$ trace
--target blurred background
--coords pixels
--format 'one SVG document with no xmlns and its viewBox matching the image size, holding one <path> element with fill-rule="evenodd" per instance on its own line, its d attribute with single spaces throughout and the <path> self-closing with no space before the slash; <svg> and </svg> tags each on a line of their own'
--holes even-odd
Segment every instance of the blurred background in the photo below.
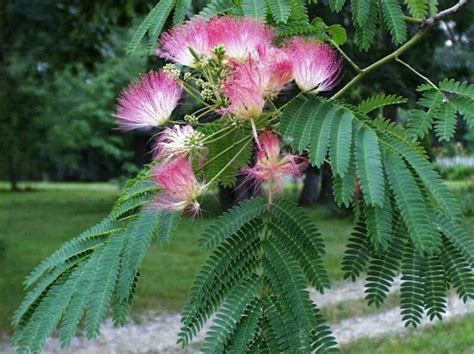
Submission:
<svg viewBox="0 0 474 354">
<path fill-rule="evenodd" d="M 98 221 L 107 214 L 123 182 L 138 172 L 143 164 L 148 162 L 152 132 L 121 133 L 116 129 L 113 115 L 116 98 L 124 87 L 139 75 L 162 64 L 159 58 L 147 55 L 145 49 L 126 56 L 127 45 L 136 27 L 154 4 L 155 0 L 77 0 L 63 1 L 41 0 L 1 0 L 0 8 L 0 340 L 6 343 L 11 332 L 9 318 L 24 294 L 21 283 L 24 276 L 41 260 L 67 240 Z M 134 307 L 137 320 L 179 311 L 185 301 L 195 273 L 206 257 L 197 247 L 196 235 L 220 213 L 249 194 L 240 190 L 222 189 L 206 198 L 203 218 L 193 223 L 186 219 L 178 229 L 175 243 L 163 249 L 152 248 L 146 259 Z M 474 7 L 471 3 L 447 22 L 442 22 L 420 43 L 404 55 L 403 59 L 435 82 L 445 78 L 474 83 Z M 343 351 L 353 353 L 465 353 L 474 351 L 474 314 L 466 314 L 408 335 L 401 335 L 387 327 L 387 332 L 369 340 L 371 328 L 343 343 Z M 303 181 L 289 181 L 284 192 L 307 208 L 328 242 L 326 264 L 342 295 L 347 290 L 342 282 L 340 263 L 352 224 L 349 211 L 337 208 L 332 199 L 332 175 L 324 165 L 321 169 L 308 168 Z M 459 199 L 466 217 L 466 226 L 474 236 L 474 131 L 459 120 L 454 141 L 447 143 L 438 142 L 432 134 L 422 141 L 430 157 Z M 403 125 L 418 96 L 415 89 L 421 80 L 399 64 L 391 63 L 371 75 L 345 97 L 349 102 L 357 102 L 373 94 L 396 94 L 409 98 L 409 103 L 400 108 L 388 107 L 380 114 Z M 337 15 L 330 11 L 326 0 L 310 6 L 310 17 L 323 17 L 327 24 L 339 23 L 346 27 L 350 40 L 342 47 L 363 68 L 394 49 L 389 36 L 379 32 L 377 44 L 367 53 L 358 51 L 351 41 L 353 29 L 348 8 Z M 337 325 L 345 321 L 371 318 L 375 314 L 388 313 L 398 306 L 398 293 L 395 288 L 383 308 L 375 309 L 365 304 L 362 289 L 358 298 L 340 296 L 340 300 L 322 309 L 331 324 Z M 190 15 L 199 11 L 207 1 L 193 1 Z M 342 81 L 349 81 L 353 73 L 347 67 Z M 448 7 L 455 2 L 441 0 L 438 8 Z M 191 108 L 189 103 L 179 107 L 183 114 Z"/>
</svg>

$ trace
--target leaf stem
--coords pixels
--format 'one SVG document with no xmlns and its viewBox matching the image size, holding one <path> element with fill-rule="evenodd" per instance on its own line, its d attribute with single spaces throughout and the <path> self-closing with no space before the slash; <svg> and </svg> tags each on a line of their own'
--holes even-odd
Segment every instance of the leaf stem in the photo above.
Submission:
<svg viewBox="0 0 474 354">
<path fill-rule="evenodd" d="M 411 71 L 425 81 L 436 90 L 440 90 L 439 89 L 430 79 L 423 75 L 407 63 L 400 59 L 401 58 L 396 57 L 395 60 L 397 62 L 408 68 Z"/>
<path fill-rule="evenodd" d="M 250 139 L 249 141 L 247 141 L 235 155 L 232 159 L 228 161 L 228 163 L 211 179 L 207 184 L 206 182 L 205 188 L 207 188 L 229 167 L 235 161 L 248 145 L 251 141 Z"/>
<path fill-rule="evenodd" d="M 339 45 L 338 45 L 333 41 L 331 40 L 332 45 L 336 48 L 348 63 L 352 66 L 354 70 L 358 73 L 362 72 L 362 70 L 347 54 L 341 49 Z"/>
<path fill-rule="evenodd" d="M 390 61 L 394 60 L 420 41 L 433 25 L 444 18 L 457 12 L 471 0 L 460 0 L 457 4 L 423 21 L 420 25 L 420 31 L 415 34 L 412 38 L 396 50 L 360 71 L 354 78 L 331 97 L 330 101 L 338 98 L 345 93 L 368 74 Z"/>
<path fill-rule="evenodd" d="M 408 41 L 396 50 L 365 68 L 348 83 L 331 97 L 330 100 L 333 100 L 338 98 L 349 90 L 353 86 L 360 81 L 367 75 L 381 66 L 394 59 L 402 54 L 420 41 L 423 37 L 428 31 L 430 27 L 426 27 L 417 33 Z"/>
<path fill-rule="evenodd" d="M 198 169 L 199 170 L 201 170 L 206 166 L 224 154 L 235 147 L 235 145 L 237 145 L 248 139 L 248 135 L 237 142 L 223 150 L 219 153 L 211 158 L 211 159 L 206 161 L 203 166 Z"/>
</svg>

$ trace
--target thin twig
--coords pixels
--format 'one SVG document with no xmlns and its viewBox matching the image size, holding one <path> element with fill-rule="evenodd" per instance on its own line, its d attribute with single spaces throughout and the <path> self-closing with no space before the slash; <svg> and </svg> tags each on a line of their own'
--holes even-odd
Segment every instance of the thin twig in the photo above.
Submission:
<svg viewBox="0 0 474 354">
<path fill-rule="evenodd" d="M 421 28 L 425 28 L 431 26 L 435 23 L 442 20 L 447 17 L 458 12 L 461 8 L 468 4 L 470 0 L 460 0 L 458 3 L 449 8 L 444 10 L 433 16 L 425 20 L 420 26 Z"/>
<path fill-rule="evenodd" d="M 471 0 L 460 0 L 457 4 L 431 17 L 423 22 L 420 26 L 420 31 L 415 34 L 412 38 L 396 50 L 379 60 L 367 67 L 361 70 L 354 78 L 331 97 L 330 100 L 337 99 L 367 75 L 376 69 L 388 62 L 391 61 L 400 56 L 406 51 L 419 42 L 434 24 L 448 16 L 455 13 L 469 2 Z"/>
<path fill-rule="evenodd" d="M 406 67 L 415 74 L 424 80 L 431 86 L 437 90 L 438 90 L 438 88 L 430 79 L 423 75 L 407 63 L 397 57 L 396 59 L 395 57 L 395 61 L 405 66 Z"/>
<path fill-rule="evenodd" d="M 335 47 L 344 58 L 353 68 L 357 73 L 360 73 L 362 71 L 360 67 L 341 49 L 339 45 L 338 45 L 333 41 L 331 40 L 332 45 Z"/>
</svg>

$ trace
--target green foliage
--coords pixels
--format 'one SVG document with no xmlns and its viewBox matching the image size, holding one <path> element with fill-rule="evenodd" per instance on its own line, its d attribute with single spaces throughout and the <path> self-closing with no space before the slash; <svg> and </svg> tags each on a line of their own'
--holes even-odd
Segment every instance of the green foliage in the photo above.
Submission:
<svg viewBox="0 0 474 354">
<path fill-rule="evenodd" d="M 266 13 L 266 2 L 264 1 L 252 0 L 243 0 L 242 7 L 243 12 L 245 16 L 255 17 L 256 18 L 261 19 L 265 19 Z"/>
<path fill-rule="evenodd" d="M 379 11 L 378 4 L 375 3 L 375 0 L 372 1 L 367 19 L 363 24 L 359 25 L 355 25 L 355 42 L 359 49 L 367 52 L 370 48 L 375 38 L 376 33 L 377 25 L 379 21 Z"/>
<path fill-rule="evenodd" d="M 330 0 L 329 3 L 331 10 L 337 12 L 341 11 L 345 4 L 346 0 Z"/>
<path fill-rule="evenodd" d="M 198 15 L 204 19 L 208 19 L 216 15 L 225 13 L 226 12 L 231 11 L 234 7 L 234 2 L 231 0 L 210 0 L 204 9 L 201 10 Z"/>
<path fill-rule="evenodd" d="M 427 211 L 423 212 L 425 200 L 423 193 L 428 192 L 434 198 L 435 206 L 451 217 L 456 218 L 461 215 L 459 206 L 452 194 L 426 159 L 426 154 L 418 144 L 412 141 L 406 131 L 402 128 L 382 119 L 372 120 L 364 114 L 349 107 L 320 98 L 313 97 L 309 99 L 297 98 L 288 104 L 282 115 L 280 128 L 282 134 L 290 138 L 292 148 L 301 153 L 307 149 L 312 165 L 320 166 L 326 158 L 328 147 L 337 145 L 337 152 L 345 151 L 341 161 L 330 153 L 332 167 L 338 178 L 344 178 L 351 164 L 355 163 L 357 174 L 366 205 L 384 207 L 385 195 L 388 185 L 384 173 L 384 164 L 382 160 L 382 150 L 394 155 L 389 158 L 390 163 L 397 163 L 397 168 L 388 167 L 394 174 L 390 175 L 391 188 L 397 190 L 397 205 L 408 218 L 409 212 L 405 209 L 409 203 L 411 208 L 418 208 L 419 201 L 423 219 L 429 219 Z M 337 131 L 333 125 L 333 121 L 340 123 L 344 115 L 353 122 L 354 141 L 347 136 L 343 141 L 338 139 Z M 342 180 L 336 180 L 338 188 L 335 188 L 336 198 L 339 202 L 350 200 L 353 193 L 347 190 L 342 197 L 340 188 Z M 406 204 L 402 196 L 406 188 L 413 189 L 417 202 L 415 207 L 410 198 Z M 397 185 L 395 175 L 402 173 L 407 182 L 403 179 Z M 346 181 L 348 186 L 352 185 L 353 178 L 352 171 Z M 417 179 L 424 183 L 421 191 Z M 415 227 L 426 227 L 414 225 L 410 232 L 415 232 Z M 427 244 L 428 249 L 434 247 L 436 243 L 432 245 Z M 351 149 L 355 151 L 354 155 L 350 153 Z"/>
<path fill-rule="evenodd" d="M 446 281 L 450 281 L 463 299 L 471 298 L 473 275 L 467 272 L 472 261 L 473 242 L 458 224 L 459 206 L 426 158 L 426 154 L 419 144 L 411 139 L 409 133 L 399 126 L 380 118 L 373 120 L 364 113 L 386 102 L 401 100 L 391 97 L 368 99 L 357 109 L 321 98 L 299 99 L 289 103 L 282 116 L 281 127 L 282 133 L 290 138 L 292 148 L 300 152 L 308 151 L 312 163 L 323 161 L 326 157 L 327 147 L 336 142 L 340 150 L 346 144 L 345 154 L 350 167 L 341 177 L 340 163 L 331 155 L 335 149 L 329 151 L 331 166 L 334 172 L 334 195 L 337 203 L 349 205 L 352 201 L 359 212 L 357 225 L 349 240 L 343 266 L 346 278 L 355 279 L 367 270 L 367 299 L 370 304 L 381 305 L 400 268 L 402 275 L 402 316 L 407 325 L 417 326 L 425 309 L 429 318 L 440 318 L 445 311 Z M 353 125 L 352 138 L 336 139 L 343 116 L 350 117 Z M 354 170 L 356 171 L 362 195 L 358 196 L 358 202 L 353 201 L 355 190 Z M 325 137 L 320 136 L 324 124 L 330 125 Z"/>
<path fill-rule="evenodd" d="M 371 249 L 371 245 L 368 241 L 367 234 L 367 227 L 365 222 L 362 218 L 357 224 L 350 236 L 342 263 L 342 268 L 344 272 L 344 279 L 351 278 L 352 282 L 356 280 L 365 269 L 369 258 L 369 254 L 366 250 Z"/>
<path fill-rule="evenodd" d="M 379 0 L 379 3 L 384 23 L 388 27 L 389 31 L 392 36 L 392 39 L 395 44 L 400 44 L 404 42 L 406 38 L 407 32 L 407 27 L 404 19 L 404 15 L 400 4 L 398 0 Z"/>
<path fill-rule="evenodd" d="M 392 217 L 394 221 L 387 247 L 383 250 L 374 248 L 366 223 L 369 222 L 367 213 L 361 213 L 359 222 L 351 235 L 343 261 L 343 269 L 345 273 L 345 277 L 354 280 L 366 271 L 366 298 L 369 304 L 382 305 L 397 275 L 401 272 L 401 312 L 402 318 L 406 325 L 416 327 L 420 322 L 425 311 L 430 320 L 437 318 L 441 319 L 446 310 L 446 291 L 449 284 L 455 289 L 460 298 L 466 301 L 474 296 L 474 275 L 470 264 L 472 256 L 472 241 L 464 234 L 451 235 L 451 239 L 447 238 L 443 232 L 449 231 L 450 223 L 441 231 L 444 235 L 440 236 L 441 242 L 440 250 L 436 254 L 428 255 L 420 254 L 412 242 L 412 237 L 404 222 L 402 216 L 394 212 Z M 442 219 L 438 222 L 432 218 L 433 226 L 438 226 L 447 219 Z M 464 240 L 465 244 L 461 244 L 460 240 Z"/>
<path fill-rule="evenodd" d="M 267 3 L 273 18 L 277 23 L 286 23 L 289 17 L 291 12 L 291 8 L 290 1 L 288 0 L 267 0 Z"/>
<path fill-rule="evenodd" d="M 307 280 L 321 290 L 329 285 L 321 259 L 322 252 L 320 235 L 304 213 L 290 202 L 278 201 L 262 214 L 253 216 L 253 220 L 238 223 L 242 226 L 226 229 L 222 218 L 211 229 L 225 236 L 212 253 L 208 261 L 201 270 L 191 291 L 191 296 L 182 316 L 183 326 L 179 335 L 179 342 L 185 345 L 193 338 L 215 311 L 219 309 L 201 349 L 206 352 L 245 352 L 264 347 L 283 352 L 290 350 L 308 352 L 315 350 L 326 352 L 334 348 L 335 342 L 321 315 L 310 299 L 306 286 Z M 230 221 L 233 214 L 237 214 L 243 210 L 244 204 L 225 216 Z M 256 200 L 246 203 L 252 206 Z M 204 233 L 210 234 L 209 230 Z"/>
<path fill-rule="evenodd" d="M 244 226 L 252 220 L 260 216 L 264 212 L 267 206 L 263 198 L 254 198 L 247 201 L 242 202 L 225 213 L 214 223 L 207 228 L 200 237 L 198 241 L 199 245 L 205 249 L 211 249 Z"/>
<path fill-rule="evenodd" d="M 407 26 L 405 20 L 403 11 L 399 0 L 351 0 L 351 8 L 352 18 L 355 29 L 355 42 L 359 49 L 366 51 L 370 48 L 375 38 L 377 24 L 386 27 L 390 33 L 395 44 L 401 44 L 406 40 L 407 32 Z M 425 0 L 406 0 L 411 12 L 415 18 L 421 19 L 426 16 L 427 4 Z M 328 3 L 332 11 L 338 12 L 341 11 L 345 3 L 343 0 L 332 0 Z"/>
<path fill-rule="evenodd" d="M 414 138 L 423 138 L 428 132 L 432 125 L 438 139 L 447 141 L 451 140 L 455 133 L 457 122 L 457 115 L 461 116 L 466 122 L 468 126 L 474 126 L 474 117 L 473 113 L 474 103 L 474 85 L 470 85 L 466 82 L 460 82 L 450 79 L 445 79 L 438 84 L 438 87 L 424 84 L 419 86 L 417 89 L 422 95 L 418 102 L 419 105 L 428 110 L 415 110 L 411 111 L 410 118 L 407 124 L 410 132 Z"/>
<path fill-rule="evenodd" d="M 60 326 L 59 335 L 63 346 L 69 345 L 82 319 L 87 336 L 92 338 L 98 335 L 110 304 L 114 303 L 114 313 L 117 323 L 123 323 L 128 315 L 128 310 L 135 287 L 138 271 L 141 263 L 155 233 L 161 242 L 168 242 L 179 214 L 155 210 L 145 205 L 133 209 L 125 216 L 112 214 L 101 222 L 70 241 L 35 268 L 25 281 L 26 286 L 36 285 L 27 295 L 13 317 L 12 323 L 16 326 L 15 342 L 20 352 L 39 352 L 45 341 L 55 328 Z M 147 168 L 134 179 L 128 182 L 113 208 L 126 205 L 131 199 L 156 192 L 147 182 L 150 177 L 149 170 Z"/>
<path fill-rule="evenodd" d="M 178 25 L 182 24 L 186 17 L 187 12 L 189 11 L 192 4 L 192 0 L 176 0 L 176 5 L 173 20 L 173 25 Z"/>
<path fill-rule="evenodd" d="M 435 233 L 431 220 L 430 214 L 423 199 L 423 196 L 417 185 L 415 178 L 410 172 L 405 163 L 400 157 L 393 153 L 386 153 L 385 162 L 386 171 L 391 188 L 395 196 L 395 200 L 406 225 L 415 248 L 420 252 L 426 252 L 431 254 L 436 251 L 439 246 L 439 238 Z"/>
<path fill-rule="evenodd" d="M 363 192 L 366 203 L 373 206 L 383 207 L 385 198 L 385 184 L 383 174 L 381 154 L 378 136 L 373 130 L 365 128 L 360 129 L 357 137 L 356 154 L 356 159 L 357 173 L 360 181 L 360 185 Z"/>
<path fill-rule="evenodd" d="M 364 24 L 367 20 L 369 16 L 370 8 L 371 4 L 371 0 L 352 0 L 351 3 L 352 12 L 353 18 L 354 23 L 355 23 L 360 26 Z"/>
<path fill-rule="evenodd" d="M 135 52 L 143 38 L 148 34 L 148 48 L 150 52 L 155 49 L 158 37 L 163 27 L 175 4 L 174 0 L 160 0 L 153 8 L 140 25 L 135 32 L 128 47 L 128 54 Z"/>
<path fill-rule="evenodd" d="M 422 19 L 426 17 L 428 10 L 428 1 L 424 0 L 405 0 L 405 3 L 408 7 L 413 17 L 417 19 Z"/>
<path fill-rule="evenodd" d="M 207 159 L 203 168 L 206 180 L 210 180 L 214 178 L 216 182 L 228 187 L 234 186 L 236 182 L 237 174 L 243 166 L 247 165 L 250 160 L 252 152 L 252 143 L 250 129 L 246 128 L 237 127 L 229 129 L 222 134 L 220 138 L 206 144 L 208 151 Z M 219 121 L 214 124 L 210 125 L 206 131 L 207 133 L 211 134 L 221 129 L 224 125 L 222 121 Z"/>
<path fill-rule="evenodd" d="M 364 100 L 357 106 L 357 110 L 365 114 L 389 105 L 396 105 L 406 103 L 408 99 L 395 95 L 386 95 L 380 94 L 382 95 L 376 95 Z"/>
<path fill-rule="evenodd" d="M 474 243 L 459 225 L 460 207 L 427 160 L 426 153 L 414 139 L 425 136 L 432 124 L 439 140 L 449 140 L 455 133 L 457 113 L 473 125 L 474 86 L 446 79 L 438 85 L 422 85 L 417 89 L 422 95 L 418 103 L 428 111 L 414 110 L 407 130 L 382 118 L 373 119 L 367 114 L 386 105 L 405 103 L 405 99 L 392 95 L 371 97 L 355 107 L 332 100 L 309 95 L 295 98 L 285 106 L 279 127 L 281 134 L 288 138 L 292 150 L 308 156 L 311 164 L 318 167 L 328 162 L 333 172 L 335 201 L 340 205 L 353 206 L 356 212 L 356 227 L 349 240 L 343 266 L 346 278 L 355 279 L 366 271 L 367 302 L 381 306 L 397 274 L 402 273 L 401 300 L 402 318 L 407 326 L 418 326 L 425 310 L 430 319 L 441 318 L 446 309 L 446 291 L 450 285 L 464 301 L 474 297 L 474 276 L 472 272 Z M 196 278 L 188 303 L 183 312 L 179 342 L 185 347 L 215 313 L 214 322 L 202 346 L 203 352 L 327 352 L 335 350 L 335 341 L 319 310 L 309 297 L 308 284 L 322 292 L 329 287 L 329 277 L 323 265 L 324 243 L 316 227 L 304 212 L 288 201 L 280 200 L 268 205 L 263 199 L 255 198 L 235 207 L 220 218 L 203 233 L 198 244 L 213 251 Z M 57 327 L 62 345 L 68 346 L 81 322 L 89 339 L 96 337 L 111 306 L 114 323 L 122 324 L 126 321 L 137 285 L 140 267 L 154 238 L 161 244 L 169 243 L 180 214 L 154 209 L 151 204 L 157 191 L 148 168 L 127 184 L 108 217 L 102 222 L 66 244 L 37 267 L 25 281 L 32 288 L 12 319 L 17 328 L 15 342 L 21 352 L 38 352 Z M 347 41 L 347 33 L 341 25 L 327 26 L 319 17 L 310 23 L 303 0 L 236 1 L 213 0 L 199 14 L 205 19 L 221 13 L 252 16 L 276 24 L 282 37 L 295 34 L 310 35 L 339 45 Z M 221 119 L 206 126 L 207 137 L 220 130 L 220 139 L 207 140 L 208 154 L 206 163 L 197 169 L 200 177 L 223 186 L 235 186 L 237 173 L 250 162 L 252 151 L 251 131 L 245 122 L 224 127 Z M 404 13 L 398 0 L 351 0 L 356 45 L 366 51 L 373 42 L 378 24 L 389 30 L 394 44 L 404 43 L 407 33 Z M 148 34 L 148 51 L 154 51 L 160 34 L 174 9 L 173 24 L 182 23 L 192 2 L 185 0 L 160 0 L 137 30 L 130 43 L 129 52 L 135 51 L 144 37 Z M 414 18 L 422 19 L 434 4 L 419 0 L 406 0 Z M 329 0 L 329 6 L 335 11 L 342 11 L 345 0 Z"/>
</svg>

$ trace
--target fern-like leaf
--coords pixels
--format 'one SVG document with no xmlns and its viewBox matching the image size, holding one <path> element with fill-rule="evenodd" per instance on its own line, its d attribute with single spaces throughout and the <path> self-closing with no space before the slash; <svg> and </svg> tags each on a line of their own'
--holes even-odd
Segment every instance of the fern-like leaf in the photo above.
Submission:
<svg viewBox="0 0 474 354">
<path fill-rule="evenodd" d="M 405 243 L 408 237 L 405 227 L 402 221 L 399 219 L 395 227 L 394 234 L 389 247 L 385 252 L 381 253 L 379 252 L 375 253 L 371 259 L 368 267 L 365 287 L 366 299 L 369 305 L 374 304 L 379 307 L 384 302 L 397 274 L 399 270 Z"/>
<path fill-rule="evenodd" d="M 424 277 L 426 269 L 425 268 L 425 258 L 417 253 L 412 245 L 408 244 L 406 247 L 402 262 L 402 273 L 401 296 L 401 314 L 406 326 L 411 326 L 416 327 L 420 322 L 423 315 L 424 301 Z"/>
<path fill-rule="evenodd" d="M 219 353 L 223 352 L 226 345 L 229 341 L 236 329 L 237 323 L 234 319 L 242 316 L 262 289 L 262 283 L 257 276 L 250 276 L 242 280 L 229 292 L 214 321 L 214 325 L 209 330 L 202 346 L 201 351 L 208 353 Z"/>
<path fill-rule="evenodd" d="M 286 23 L 289 17 L 291 12 L 291 8 L 290 1 L 288 0 L 266 0 L 269 8 L 271 12 L 273 19 L 278 23 Z"/>
<path fill-rule="evenodd" d="M 85 253 L 103 243 L 108 235 L 119 230 L 120 228 L 119 223 L 115 220 L 109 217 L 107 217 L 101 222 L 80 234 L 80 235 L 72 240 L 65 243 L 61 248 L 39 264 L 24 280 L 25 287 L 29 287 L 35 282 L 46 272 L 61 264 L 71 258 Z"/>
<path fill-rule="evenodd" d="M 394 153 L 386 153 L 385 166 L 388 178 L 391 188 L 394 193 L 396 203 L 407 227 L 411 238 L 414 245 L 419 252 L 425 252 L 432 254 L 439 246 L 439 240 L 432 226 L 423 196 L 413 176 L 402 159 Z"/>
<path fill-rule="evenodd" d="M 385 198 L 385 185 L 383 175 L 383 169 L 380 149 L 377 135 L 374 131 L 366 128 L 363 128 L 359 130 L 356 142 L 356 160 L 357 172 L 366 203 L 373 206 L 383 207 Z"/>
<path fill-rule="evenodd" d="M 123 256 L 121 261 L 120 272 L 117 284 L 117 296 L 119 300 L 126 301 L 129 297 L 133 287 L 134 279 L 143 260 L 146 252 L 151 243 L 154 232 L 158 225 L 161 214 L 155 210 L 145 208 L 135 220 L 131 223 L 126 231 L 127 237 L 123 252 Z"/>
<path fill-rule="evenodd" d="M 400 44 L 404 42 L 406 38 L 407 34 L 407 27 L 404 19 L 404 15 L 402 9 L 398 0 L 378 0 L 379 2 L 383 20 L 385 24 L 388 28 L 392 36 L 392 39 L 395 44 Z"/>
<path fill-rule="evenodd" d="M 363 26 L 366 22 L 369 16 L 370 6 L 374 6 L 371 4 L 371 0 L 351 0 L 351 4 L 353 19 L 355 23 L 359 26 Z"/>
<path fill-rule="evenodd" d="M 366 224 L 365 224 L 364 220 L 359 220 L 349 238 L 346 248 L 342 263 L 342 269 L 344 272 L 344 279 L 350 278 L 354 282 L 365 269 L 369 258 L 369 252 L 370 246 L 368 241 Z"/>
<path fill-rule="evenodd" d="M 370 48 L 374 40 L 376 32 L 376 28 L 378 20 L 378 12 L 379 14 L 378 4 L 373 0 L 372 0 L 369 9 L 369 13 L 366 21 L 361 25 L 356 26 L 355 37 L 355 42 L 359 49 L 366 51 Z"/>
<path fill-rule="evenodd" d="M 190 8 L 192 4 L 192 0 L 176 0 L 175 13 L 174 11 L 173 22 L 174 27 L 183 23 L 186 17 L 186 15 Z"/>
<path fill-rule="evenodd" d="M 365 208 L 365 212 L 368 234 L 370 240 L 374 247 L 376 251 L 382 251 L 386 250 L 388 246 L 392 236 L 392 212 L 389 198 L 387 196 L 383 207 L 377 206 L 370 206 L 370 205 Z"/>
<path fill-rule="evenodd" d="M 148 51 L 151 55 L 155 52 L 157 45 L 158 39 L 164 26 L 166 21 L 170 15 L 175 5 L 175 0 L 160 0 L 159 7 L 157 12 L 152 21 L 152 25 L 151 25 L 149 30 Z"/>
<path fill-rule="evenodd" d="M 472 271 L 472 267 L 459 250 L 456 249 L 451 242 L 445 238 L 443 240 L 443 257 L 440 257 L 441 262 L 446 273 L 450 284 L 452 285 L 461 299 L 466 302 L 470 299 L 474 299 L 474 276 Z"/>
<path fill-rule="evenodd" d="M 346 0 L 330 0 L 329 3 L 331 10 L 335 12 L 339 12 L 341 11 L 345 4 Z"/>
<path fill-rule="evenodd" d="M 428 4 L 426 0 L 405 0 L 405 3 L 408 7 L 413 17 L 417 19 L 422 19 L 426 17 L 428 10 Z"/>
<path fill-rule="evenodd" d="M 242 5 L 242 9 L 245 16 L 247 16 L 256 18 L 261 19 L 265 19 L 266 13 L 266 5 L 265 1 L 253 0 L 243 0 Z"/>
<path fill-rule="evenodd" d="M 435 256 L 427 260 L 426 265 L 426 270 L 424 278 L 425 280 L 425 309 L 430 321 L 437 317 L 440 321 L 443 315 L 446 311 L 446 296 L 447 284 L 443 267 L 438 256 Z"/>
<path fill-rule="evenodd" d="M 91 280 L 91 284 L 90 291 L 88 295 L 87 310 L 85 318 L 85 326 L 87 337 L 92 338 L 96 337 L 100 331 L 100 324 L 104 321 L 107 309 L 113 293 L 119 271 L 120 261 L 120 256 L 125 239 L 124 234 L 118 234 L 111 238 L 105 246 L 100 260 L 98 264 L 99 273 L 97 271 L 95 278 Z"/>
<path fill-rule="evenodd" d="M 454 135 L 456 128 L 457 119 L 456 115 L 456 111 L 451 104 L 443 104 L 438 111 L 436 115 L 434 124 L 435 128 L 436 135 L 441 141 L 446 140 L 444 141 L 449 141 Z"/>
<path fill-rule="evenodd" d="M 234 4 L 232 0 L 211 0 L 206 6 L 206 7 L 199 12 L 198 16 L 203 18 L 205 19 L 209 19 L 214 16 L 224 13 L 230 10 L 234 7 Z"/>
<path fill-rule="evenodd" d="M 345 111 L 333 124 L 330 137 L 330 149 L 331 165 L 334 172 L 339 176 L 344 177 L 348 170 L 351 155 L 352 133 L 352 115 L 349 111 Z"/>
<path fill-rule="evenodd" d="M 205 230 L 198 240 L 199 247 L 209 250 L 213 248 L 228 237 L 238 231 L 239 229 L 252 220 L 258 217 L 264 212 L 267 207 L 263 198 L 254 198 L 243 202 L 242 202 L 225 213 L 221 216 Z"/>
<path fill-rule="evenodd" d="M 407 99 L 403 97 L 395 95 L 386 95 L 380 94 L 382 95 L 376 95 L 369 98 L 361 102 L 357 107 L 358 110 L 363 113 L 366 114 L 377 109 L 390 105 L 402 104 L 407 102 Z"/>
</svg>

